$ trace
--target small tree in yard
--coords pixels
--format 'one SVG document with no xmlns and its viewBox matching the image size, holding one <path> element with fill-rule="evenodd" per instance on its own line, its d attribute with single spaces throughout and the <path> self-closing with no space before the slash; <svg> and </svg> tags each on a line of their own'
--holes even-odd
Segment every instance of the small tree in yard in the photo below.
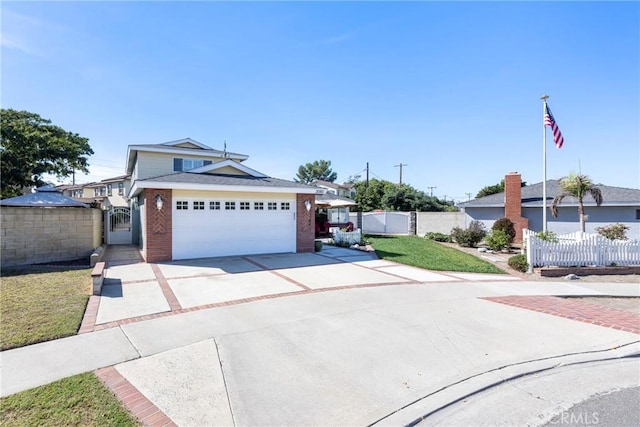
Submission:
<svg viewBox="0 0 640 427">
<path fill-rule="evenodd" d="M 504 232 L 508 239 L 507 246 L 508 248 L 512 244 L 515 238 L 516 234 L 515 227 L 512 221 L 507 218 L 500 218 L 493 224 L 492 229 L 494 231 L 500 231 Z"/>
<path fill-rule="evenodd" d="M 603 201 L 603 197 L 600 189 L 594 185 L 589 177 L 585 175 L 573 173 L 560 181 L 560 187 L 563 192 L 555 197 L 550 208 L 553 216 L 557 218 L 558 210 L 558 206 L 565 197 L 574 197 L 578 203 L 578 207 L 580 226 L 581 232 L 585 233 L 585 220 L 583 199 L 588 194 L 593 198 L 597 206 L 601 205 Z"/>
<path fill-rule="evenodd" d="M 487 234 L 484 225 L 479 221 L 475 220 L 470 223 L 468 228 L 464 230 L 458 227 L 453 228 L 451 232 L 451 236 L 456 243 L 460 246 L 467 247 L 476 247 L 477 245 Z"/>
<path fill-rule="evenodd" d="M 492 230 L 492 232 L 485 237 L 485 242 L 490 249 L 494 251 L 499 251 L 510 248 L 510 243 L 512 240 L 509 235 L 505 232 L 501 230 Z"/>
</svg>

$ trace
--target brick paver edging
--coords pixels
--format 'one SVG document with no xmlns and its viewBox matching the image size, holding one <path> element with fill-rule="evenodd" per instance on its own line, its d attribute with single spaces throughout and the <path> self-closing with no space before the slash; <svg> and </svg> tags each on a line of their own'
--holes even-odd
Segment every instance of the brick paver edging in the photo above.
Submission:
<svg viewBox="0 0 640 427">
<path fill-rule="evenodd" d="M 104 385 L 112 391 L 118 399 L 127 409 L 130 413 L 141 421 L 143 425 L 156 427 L 171 426 L 177 426 L 173 421 L 148 399 L 112 366 L 95 370 L 94 373 Z"/>
<path fill-rule="evenodd" d="M 483 297 L 482 299 L 534 311 L 605 327 L 632 333 L 640 334 L 640 315 L 623 310 L 587 302 L 580 301 L 574 298 L 569 299 L 550 296 L 506 296 L 502 297 Z"/>
</svg>

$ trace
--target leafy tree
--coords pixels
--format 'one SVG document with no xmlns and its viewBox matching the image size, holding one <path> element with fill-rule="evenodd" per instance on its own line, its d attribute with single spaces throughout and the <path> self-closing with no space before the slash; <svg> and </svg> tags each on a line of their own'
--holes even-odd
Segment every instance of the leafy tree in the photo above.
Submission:
<svg viewBox="0 0 640 427">
<path fill-rule="evenodd" d="M 37 114 L 25 111 L 18 111 L 11 109 L 0 109 L 0 163 L 2 187 L 1 192 L 1 197 L 6 198 L 20 195 L 22 188 L 45 185 L 42 175 L 49 174 L 62 178 L 70 176 L 75 170 L 88 173 L 87 157 L 94 153 L 87 139 L 52 124 L 50 120 L 42 118 Z"/>
<path fill-rule="evenodd" d="M 577 200 L 581 232 L 585 232 L 584 206 L 583 202 L 585 195 L 590 195 L 594 200 L 597 206 L 601 205 L 603 201 L 603 197 L 600 189 L 594 185 L 589 177 L 585 175 L 572 173 L 559 181 L 562 193 L 555 197 L 550 208 L 553 216 L 557 218 L 558 210 L 558 206 L 565 197 L 573 197 Z"/>
<path fill-rule="evenodd" d="M 307 184 L 317 180 L 321 180 L 330 182 L 334 182 L 337 178 L 337 173 L 332 171 L 331 166 L 331 161 L 321 160 L 317 160 L 312 163 L 308 163 L 304 165 L 299 166 L 298 171 L 294 180 L 297 182 Z"/>
<path fill-rule="evenodd" d="M 494 194 L 497 194 L 505 191 L 505 182 L 503 178 L 499 184 L 491 185 L 483 187 L 474 197 L 479 198 Z M 527 185 L 525 181 L 521 181 L 521 188 Z"/>
<path fill-rule="evenodd" d="M 385 180 L 371 179 L 368 184 L 364 181 L 359 181 L 355 183 L 356 194 L 355 199 L 362 212 L 369 212 L 378 209 L 385 209 L 384 198 L 387 191 L 395 185 L 390 182 Z"/>
</svg>

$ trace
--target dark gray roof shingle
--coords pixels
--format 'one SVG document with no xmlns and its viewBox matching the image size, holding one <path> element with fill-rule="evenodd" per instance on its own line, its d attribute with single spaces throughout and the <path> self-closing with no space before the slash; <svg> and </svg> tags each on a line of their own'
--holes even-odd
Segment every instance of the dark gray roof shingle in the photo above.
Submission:
<svg viewBox="0 0 640 427">
<path fill-rule="evenodd" d="M 140 182 L 152 182 L 175 183 L 215 185 L 250 186 L 290 188 L 311 189 L 315 190 L 315 188 L 307 185 L 298 183 L 291 181 L 268 177 L 257 177 L 246 175 L 213 174 L 182 172 L 153 177 L 140 180 Z"/>
<path fill-rule="evenodd" d="M 627 188 L 600 185 L 595 185 L 601 190 L 603 197 L 603 206 L 640 206 L 640 190 Z M 522 207 L 542 207 L 542 182 L 528 186 L 522 187 Z M 457 204 L 464 208 L 481 207 L 504 207 L 504 192 Z M 547 192 L 547 205 L 549 205 L 555 196 L 562 192 L 559 185 L 559 180 L 547 180 L 546 190 Z M 577 204 L 577 200 L 572 197 L 567 197 L 562 202 L 563 206 Z M 583 201 L 586 206 L 596 204 L 590 196 L 586 196 Z"/>
</svg>

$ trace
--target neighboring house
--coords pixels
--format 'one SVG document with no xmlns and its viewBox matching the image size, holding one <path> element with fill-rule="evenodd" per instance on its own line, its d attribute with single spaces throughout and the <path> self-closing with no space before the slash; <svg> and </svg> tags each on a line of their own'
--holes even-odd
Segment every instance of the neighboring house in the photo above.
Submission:
<svg viewBox="0 0 640 427">
<path fill-rule="evenodd" d="M 467 217 L 467 223 L 472 220 L 481 220 L 489 230 L 494 221 L 502 217 L 507 217 L 514 222 L 517 234 L 516 241 L 521 239 L 521 228 L 528 228 L 534 231 L 543 231 L 542 196 L 542 183 L 521 187 L 521 175 L 515 172 L 505 175 L 505 192 L 491 195 L 458 204 Z M 640 239 L 640 190 L 601 185 L 597 185 L 603 195 L 603 203 L 598 207 L 588 194 L 583 200 L 587 217 L 586 232 L 595 233 L 597 228 L 615 223 L 623 223 L 631 229 L 626 233 L 629 238 Z M 561 193 L 559 180 L 548 180 L 546 185 L 547 199 L 547 229 L 558 234 L 571 233 L 579 230 L 578 203 L 573 197 L 567 197 L 558 206 L 558 218 L 553 218 L 549 208 L 555 196 Z"/>
<path fill-rule="evenodd" d="M 86 203 L 96 203 L 102 210 L 107 210 L 113 207 L 127 207 L 129 203 L 126 196 L 130 186 L 130 177 L 126 175 L 116 177 L 108 178 L 101 181 L 82 184 L 70 185 L 61 185 L 57 187 L 64 195 Z"/>
<path fill-rule="evenodd" d="M 354 198 L 356 193 L 354 184 L 339 184 L 331 182 L 320 180 L 315 180 L 310 184 L 323 189 L 327 192 L 338 196 L 351 198 L 352 199 Z"/>
<path fill-rule="evenodd" d="M 127 195 L 133 210 L 138 212 L 131 216 L 133 230 L 138 230 L 132 238 L 141 246 L 143 256 L 147 262 L 153 262 L 219 256 L 291 252 L 313 252 L 315 238 L 314 203 L 316 188 L 294 182 L 269 177 L 242 164 L 249 156 L 213 149 L 191 138 L 161 144 L 129 145 L 125 172 L 131 176 L 131 187 Z"/>
</svg>

